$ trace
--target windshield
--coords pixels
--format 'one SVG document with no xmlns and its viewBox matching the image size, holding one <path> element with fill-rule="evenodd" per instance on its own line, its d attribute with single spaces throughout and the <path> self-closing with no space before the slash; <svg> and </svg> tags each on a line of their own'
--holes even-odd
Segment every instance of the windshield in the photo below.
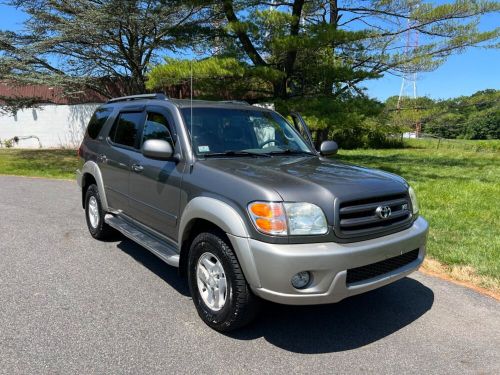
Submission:
<svg viewBox="0 0 500 375">
<path fill-rule="evenodd" d="M 181 109 L 189 132 L 192 132 L 193 149 L 196 155 L 203 156 L 226 154 L 229 156 L 289 153 L 293 152 L 313 154 L 311 150 L 301 136 L 280 116 L 272 112 L 254 109 L 206 108 L 195 107 L 197 108 L 185 108 Z M 193 115 L 191 124 L 191 110 Z"/>
</svg>

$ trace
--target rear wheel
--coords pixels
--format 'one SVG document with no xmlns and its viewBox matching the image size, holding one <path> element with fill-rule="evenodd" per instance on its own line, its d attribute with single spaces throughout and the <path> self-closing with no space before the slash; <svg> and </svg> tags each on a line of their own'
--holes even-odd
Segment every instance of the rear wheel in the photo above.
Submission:
<svg viewBox="0 0 500 375">
<path fill-rule="evenodd" d="M 87 188 L 85 199 L 85 208 L 86 220 L 89 231 L 92 236 L 93 237 L 100 240 L 108 238 L 113 233 L 113 229 L 106 224 L 104 220 L 105 213 L 102 208 L 102 204 L 97 185 L 93 184 Z"/>
<path fill-rule="evenodd" d="M 207 325 L 219 331 L 226 332 L 244 326 L 253 320 L 257 311 L 258 299 L 251 291 L 240 267 L 237 259 L 232 249 L 223 235 L 216 233 L 201 233 L 192 242 L 189 255 L 188 268 L 189 286 L 193 300 L 199 315 Z"/>
</svg>

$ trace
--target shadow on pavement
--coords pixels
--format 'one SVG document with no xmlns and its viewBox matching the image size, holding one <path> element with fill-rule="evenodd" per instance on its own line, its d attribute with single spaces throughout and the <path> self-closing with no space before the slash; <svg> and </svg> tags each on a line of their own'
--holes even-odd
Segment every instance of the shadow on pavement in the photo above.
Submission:
<svg viewBox="0 0 500 375">
<path fill-rule="evenodd" d="M 143 247 L 128 239 L 120 235 L 122 237 L 117 240 L 121 240 L 117 245 L 118 248 L 151 271 L 165 281 L 183 296 L 190 296 L 190 294 L 186 279 L 180 276 L 177 268 L 170 266 Z"/>
<path fill-rule="evenodd" d="M 285 306 L 264 301 L 261 313 L 254 323 L 237 331 L 227 334 L 228 337 L 239 340 L 252 340 L 262 337 L 270 343 L 287 351 L 307 354 L 337 352 L 359 348 L 381 339 L 407 326 L 427 312 L 433 306 L 434 296 L 432 290 L 412 278 L 405 278 L 392 284 L 364 294 L 352 297 L 335 304 L 310 306 Z M 183 296 L 190 296 L 187 280 L 179 275 L 176 268 L 167 265 L 161 260 L 139 245 L 121 236 L 117 245 L 119 249 L 129 255 L 165 281 Z"/>
<path fill-rule="evenodd" d="M 434 296 L 432 290 L 412 278 L 404 278 L 395 283 L 373 291 L 346 299 L 336 304 L 311 306 L 287 306 L 269 303 L 265 303 L 259 319 L 253 324 L 241 330 L 227 335 L 233 338 L 243 340 L 251 340 L 261 337 L 265 338 L 269 343 L 288 351 L 307 354 L 336 352 L 354 349 L 364 346 L 381 339 L 401 329 L 416 320 L 428 311 L 433 306 Z"/>
</svg>

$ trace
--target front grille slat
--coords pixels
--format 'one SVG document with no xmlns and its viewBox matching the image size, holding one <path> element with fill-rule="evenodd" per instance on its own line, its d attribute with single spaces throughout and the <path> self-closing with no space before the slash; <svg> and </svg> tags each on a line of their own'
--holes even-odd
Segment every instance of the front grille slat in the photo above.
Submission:
<svg viewBox="0 0 500 375">
<path fill-rule="evenodd" d="M 364 225 L 368 224 L 372 224 L 376 223 L 380 225 L 381 219 L 376 216 L 370 216 L 366 217 L 347 219 L 341 219 L 339 224 L 343 227 L 348 227 Z M 407 211 L 399 210 L 401 211 L 396 211 L 392 213 L 391 218 L 392 219 L 398 219 L 404 216 L 408 216 L 409 212 Z"/>
<path fill-rule="evenodd" d="M 375 202 L 376 203 L 358 205 L 354 206 L 342 207 L 340 210 L 340 214 L 349 214 L 362 212 L 367 211 L 374 210 L 378 207 L 379 203 Z M 389 206 L 394 206 L 401 205 L 407 203 L 407 199 L 396 199 L 398 200 L 386 201 L 385 200 L 385 204 Z"/>
<path fill-rule="evenodd" d="M 402 267 L 418 259 L 419 249 L 415 249 L 398 256 L 394 257 L 372 264 L 347 270 L 347 277 L 346 281 L 347 285 L 359 282 L 364 281 L 383 275 Z"/>
<path fill-rule="evenodd" d="M 375 198 L 371 198 L 355 201 L 341 202 L 338 208 L 338 212 L 335 231 L 340 238 L 352 238 L 375 235 L 381 233 L 386 233 L 392 230 L 397 230 L 405 225 L 410 223 L 412 218 L 410 202 L 407 194 L 400 194 L 396 195 L 386 196 Z M 378 207 L 388 207 L 392 210 L 390 216 L 386 218 L 382 218 L 378 216 L 376 211 Z"/>
</svg>

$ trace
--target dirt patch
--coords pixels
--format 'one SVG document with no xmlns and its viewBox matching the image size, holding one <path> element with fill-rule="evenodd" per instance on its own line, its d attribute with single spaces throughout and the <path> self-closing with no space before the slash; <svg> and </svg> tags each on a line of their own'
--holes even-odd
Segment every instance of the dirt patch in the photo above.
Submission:
<svg viewBox="0 0 500 375">
<path fill-rule="evenodd" d="M 472 266 L 447 266 L 434 259 L 426 258 L 421 268 L 419 269 L 422 273 L 440 278 L 474 290 L 482 294 L 487 295 L 499 301 L 500 301 L 500 287 L 496 281 L 490 278 L 483 276 L 477 274 Z"/>
</svg>

